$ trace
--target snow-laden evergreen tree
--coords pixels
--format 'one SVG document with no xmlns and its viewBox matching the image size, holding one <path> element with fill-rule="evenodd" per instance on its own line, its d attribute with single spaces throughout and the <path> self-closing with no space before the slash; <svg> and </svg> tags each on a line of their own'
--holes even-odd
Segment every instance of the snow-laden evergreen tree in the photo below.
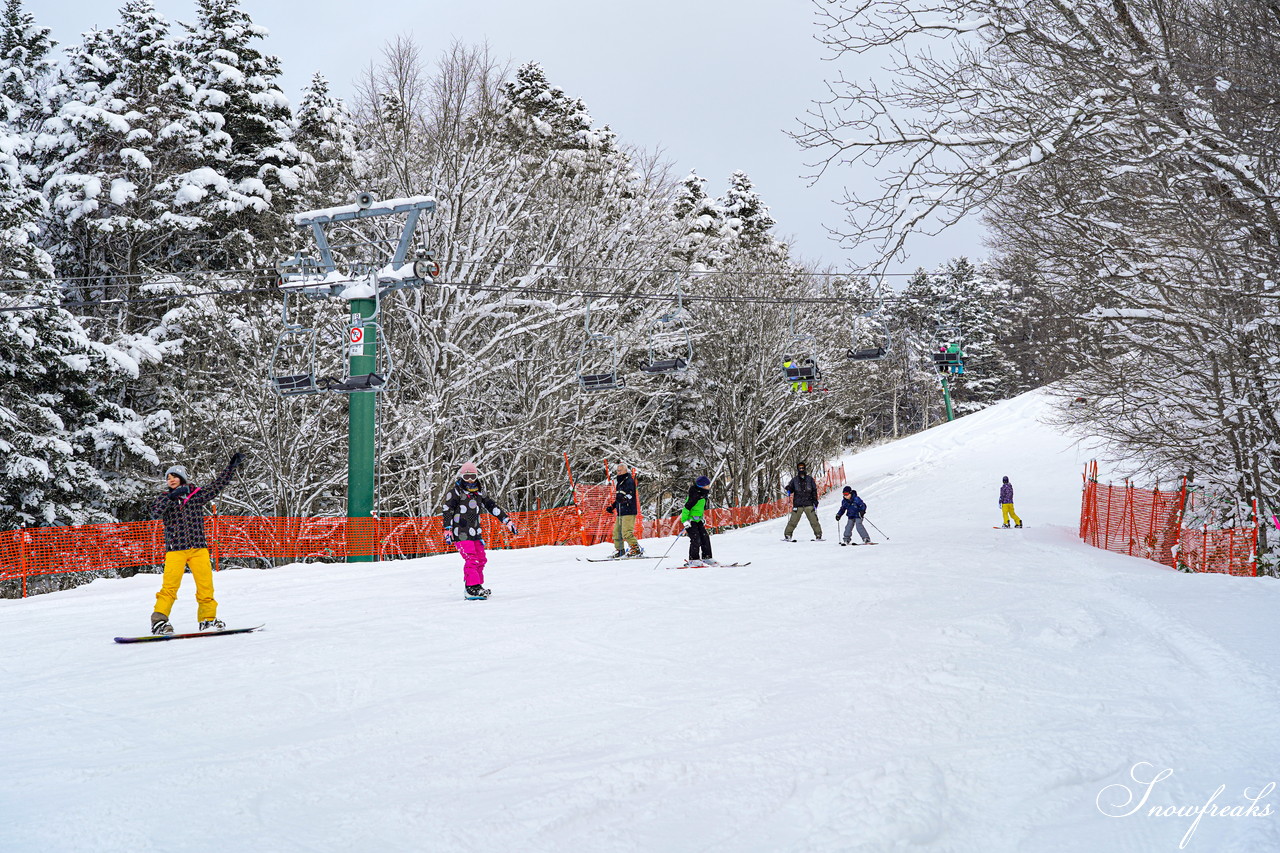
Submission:
<svg viewBox="0 0 1280 853">
<path fill-rule="evenodd" d="M 13 130 L 32 133 L 44 117 L 45 105 L 45 90 L 55 62 L 51 54 L 55 44 L 49 37 L 50 29 L 36 24 L 34 16 L 23 9 L 22 0 L 6 0 L 4 8 L 0 15 L 0 91 L 10 104 L 8 123 Z"/>
<path fill-rule="evenodd" d="M 767 251 L 781 256 L 786 254 L 786 247 L 775 240 L 770 231 L 776 223 L 769 213 L 769 209 L 755 190 L 749 176 L 740 170 L 734 172 L 730 178 L 729 187 L 719 201 L 718 208 L 723 211 L 727 227 L 733 235 L 733 242 L 744 251 Z"/>
<path fill-rule="evenodd" d="M 184 177 L 196 164 L 190 149 L 192 134 L 188 120 L 196 110 L 168 24 L 149 0 L 130 0 L 121 10 L 120 26 L 106 31 L 91 30 L 69 52 L 68 60 L 52 90 L 54 113 L 44 124 L 37 145 L 53 216 L 45 239 L 63 275 L 74 282 L 81 295 L 129 296 L 143 276 L 173 268 L 190 269 L 202 251 L 202 242 L 215 237 L 207 220 L 189 215 L 190 190 Z"/>
<path fill-rule="evenodd" d="M 568 96 L 561 88 L 550 84 L 541 65 L 535 62 L 529 62 L 517 69 L 514 78 L 503 85 L 503 115 L 513 126 L 513 133 L 524 139 L 541 139 L 547 147 L 562 150 L 612 150 L 615 146 L 615 134 L 607 127 L 593 129 L 591 116 L 583 100 Z"/>
<path fill-rule="evenodd" d="M 671 253 L 679 264 L 692 269 L 700 269 L 719 265 L 727 252 L 726 242 L 732 233 L 727 222 L 727 214 L 718 202 L 707 194 L 704 186 L 706 179 L 691 171 L 679 184 L 673 200 L 672 215 L 678 230 Z"/>
<path fill-rule="evenodd" d="M 154 467 L 159 461 L 149 442 L 166 423 L 163 415 L 144 419 L 110 399 L 108 390 L 124 376 L 138 376 L 140 351 L 129 352 L 94 339 L 76 317 L 63 308 L 51 258 L 34 240 L 47 202 L 27 185 L 19 163 L 29 155 L 29 141 L 5 128 L 21 108 L 0 91 L 0 195 L 0 279 L 8 282 L 0 299 L 0 380 L 5 387 L 0 415 L 0 527 L 78 523 L 112 519 L 121 502 L 135 497 L 141 483 L 119 472 L 127 459 Z"/>
<path fill-rule="evenodd" d="M 196 24 L 184 24 L 188 33 L 181 43 L 185 77 L 194 88 L 195 113 L 190 118 L 191 128 L 200 131 L 188 143 L 198 165 L 182 177 L 191 213 L 209 221 L 219 240 L 208 248 L 204 261 L 208 266 L 234 269 L 275 263 L 293 239 L 293 227 L 287 216 L 294 211 L 294 197 L 306 180 L 306 170 L 292 137 L 292 117 L 288 100 L 278 84 L 281 68 L 279 58 L 262 52 L 256 44 L 269 34 L 240 8 L 239 0 L 197 0 Z"/>
<path fill-rule="evenodd" d="M 296 119 L 297 126 L 293 141 L 301 154 L 308 158 L 311 174 L 300 194 L 299 209 L 314 209 L 329 206 L 352 195 L 358 189 L 356 181 L 363 172 L 362 157 L 356 141 L 356 128 L 343 101 L 331 95 L 329 83 L 320 72 L 313 75 L 299 102 Z"/>
</svg>

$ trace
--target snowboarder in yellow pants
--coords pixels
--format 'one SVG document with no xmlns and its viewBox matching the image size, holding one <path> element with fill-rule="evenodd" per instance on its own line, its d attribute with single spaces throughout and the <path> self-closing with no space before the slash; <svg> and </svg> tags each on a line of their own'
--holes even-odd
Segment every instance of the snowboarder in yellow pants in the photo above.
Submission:
<svg viewBox="0 0 1280 853">
<path fill-rule="evenodd" d="M 207 622 L 215 619 L 218 606 L 214 596 L 213 573 L 209 550 L 204 547 L 184 550 L 168 551 L 165 556 L 162 586 L 156 597 L 155 612 L 161 614 L 167 619 L 175 602 L 185 569 L 189 565 L 195 583 L 199 622 Z"/>
<path fill-rule="evenodd" d="M 1015 512 L 1013 502 L 1013 488 L 1007 476 L 1002 478 L 1002 484 L 999 496 L 999 501 L 1003 518 L 1003 527 L 1009 527 L 1011 518 L 1015 527 L 1022 528 L 1022 522 Z"/>
</svg>

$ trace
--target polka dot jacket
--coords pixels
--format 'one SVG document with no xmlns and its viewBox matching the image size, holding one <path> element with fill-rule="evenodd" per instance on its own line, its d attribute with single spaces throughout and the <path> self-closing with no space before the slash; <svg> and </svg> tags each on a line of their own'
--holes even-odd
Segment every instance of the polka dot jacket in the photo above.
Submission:
<svg viewBox="0 0 1280 853">
<path fill-rule="evenodd" d="M 461 485 L 456 483 L 445 495 L 442 510 L 442 524 L 445 532 L 451 533 L 454 541 L 483 541 L 480 521 L 482 512 L 489 513 L 503 523 L 509 522 L 509 516 L 496 502 L 482 491 L 469 492 Z"/>
<path fill-rule="evenodd" d="M 201 487 L 185 484 L 162 494 L 152 503 L 151 516 L 163 520 L 165 544 L 166 551 L 176 551 L 208 547 L 204 527 L 204 509 L 229 483 L 235 472 L 237 465 L 228 465 L 209 486 Z"/>
</svg>

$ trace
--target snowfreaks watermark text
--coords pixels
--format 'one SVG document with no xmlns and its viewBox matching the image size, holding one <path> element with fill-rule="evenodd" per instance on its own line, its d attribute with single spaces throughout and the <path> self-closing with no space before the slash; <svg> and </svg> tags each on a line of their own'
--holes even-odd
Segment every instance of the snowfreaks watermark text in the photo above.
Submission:
<svg viewBox="0 0 1280 853">
<path fill-rule="evenodd" d="M 1171 817 L 1194 818 L 1179 843 L 1179 849 L 1185 848 L 1204 817 L 1254 818 L 1271 816 L 1274 810 L 1269 802 L 1259 803 L 1276 789 L 1276 782 L 1269 782 L 1256 791 L 1245 787 L 1242 793 L 1243 801 L 1233 804 L 1216 802 L 1226 790 L 1226 784 L 1219 785 L 1201 805 L 1148 805 L 1156 786 L 1173 775 L 1173 769 L 1166 769 L 1155 772 L 1155 766 L 1147 762 L 1140 762 L 1131 767 L 1129 774 L 1136 788 L 1120 782 L 1101 789 L 1095 800 L 1097 807 L 1105 816 L 1121 818 L 1143 813 L 1149 817 Z"/>
</svg>

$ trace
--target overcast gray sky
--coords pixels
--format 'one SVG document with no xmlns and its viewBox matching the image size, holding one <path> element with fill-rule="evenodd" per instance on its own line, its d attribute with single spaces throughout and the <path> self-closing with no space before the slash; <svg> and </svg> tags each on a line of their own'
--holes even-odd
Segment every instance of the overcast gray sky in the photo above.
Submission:
<svg viewBox="0 0 1280 853">
<path fill-rule="evenodd" d="M 428 59 L 438 55 L 455 39 L 470 44 L 488 43 L 495 57 L 542 63 L 551 82 L 586 102 L 597 125 L 608 123 L 625 143 L 662 151 L 680 177 L 692 169 L 705 178 L 709 195 L 721 195 L 733 170 L 747 171 L 778 223 L 776 232 L 790 237 L 799 256 L 841 266 L 870 259 L 870 251 L 843 248 L 829 239 L 823 225 L 840 225 L 843 211 L 833 200 L 841 195 L 842 182 L 854 187 L 873 179 L 866 169 L 829 172 L 817 186 L 808 187 L 804 154 L 786 134 L 834 70 L 814 36 L 813 15 L 808 0 L 646 0 L 642 3 L 575 0 L 471 0 L 459 3 L 429 3 L 418 0 L 293 0 L 242 0 L 241 7 L 271 32 L 263 47 L 283 60 L 284 89 L 295 104 L 312 73 L 322 71 L 340 97 L 349 98 L 354 80 L 388 40 L 401 33 L 413 34 Z M 116 26 L 122 0 L 26 0 L 25 5 L 61 44 L 75 43 L 86 28 Z M 935 265 L 953 256 L 985 257 L 977 225 L 910 243 L 908 260 L 891 268 L 898 272 Z M 193 0 L 155 0 L 158 11 L 171 21 L 195 21 Z M 846 69 L 846 75 L 872 76 L 877 68 Z"/>
</svg>

